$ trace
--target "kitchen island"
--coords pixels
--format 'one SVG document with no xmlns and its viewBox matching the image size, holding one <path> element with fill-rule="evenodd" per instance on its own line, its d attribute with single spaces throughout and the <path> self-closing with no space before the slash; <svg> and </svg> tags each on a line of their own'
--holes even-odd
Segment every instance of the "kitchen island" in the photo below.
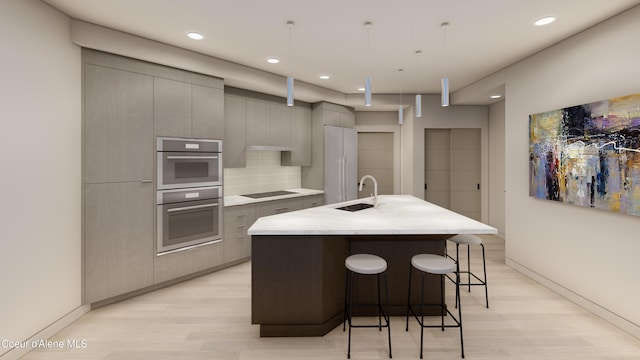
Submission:
<svg viewBox="0 0 640 360">
<path fill-rule="evenodd" d="M 390 315 L 405 315 L 410 260 L 413 255 L 420 253 L 444 254 L 446 239 L 457 234 L 496 234 L 495 228 L 409 195 L 378 195 L 376 206 L 353 212 L 337 208 L 362 203 L 374 204 L 373 199 L 363 199 L 260 218 L 248 231 L 252 238 L 252 323 L 260 325 L 260 336 L 322 336 L 343 322 L 345 275 L 344 260 L 352 253 L 371 253 L 383 257 L 388 263 L 387 274 L 389 282 Z M 354 302 L 372 302 L 374 277 L 360 277 L 354 290 Z M 435 302 L 441 295 L 436 277 L 430 277 L 427 299 Z M 420 277 L 414 277 L 416 286 Z"/>
</svg>

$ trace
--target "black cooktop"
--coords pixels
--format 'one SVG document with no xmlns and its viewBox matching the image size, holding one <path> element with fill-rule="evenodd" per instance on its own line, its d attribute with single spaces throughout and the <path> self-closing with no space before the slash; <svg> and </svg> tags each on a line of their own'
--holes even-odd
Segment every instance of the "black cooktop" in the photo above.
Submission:
<svg viewBox="0 0 640 360">
<path fill-rule="evenodd" d="M 270 197 L 286 195 L 292 194 L 296 194 L 296 192 L 294 192 L 281 190 L 279 191 L 264 192 L 260 193 L 247 194 L 241 195 L 243 196 L 255 199 Z"/>
</svg>

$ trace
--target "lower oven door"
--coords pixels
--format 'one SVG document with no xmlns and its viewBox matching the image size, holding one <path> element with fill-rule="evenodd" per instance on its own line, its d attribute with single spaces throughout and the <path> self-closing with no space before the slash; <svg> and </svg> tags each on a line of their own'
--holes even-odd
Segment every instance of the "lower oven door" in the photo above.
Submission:
<svg viewBox="0 0 640 360">
<path fill-rule="evenodd" d="M 158 217 L 157 250 L 158 254 L 221 239 L 220 224 L 220 216 L 219 199 L 204 200 L 158 205 Z"/>
</svg>

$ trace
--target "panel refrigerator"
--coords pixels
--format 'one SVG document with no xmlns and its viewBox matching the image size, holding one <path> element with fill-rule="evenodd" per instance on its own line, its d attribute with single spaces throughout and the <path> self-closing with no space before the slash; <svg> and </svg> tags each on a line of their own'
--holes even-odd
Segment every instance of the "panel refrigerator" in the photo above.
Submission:
<svg viewBox="0 0 640 360">
<path fill-rule="evenodd" d="M 324 126 L 324 180 L 325 204 L 329 204 L 351 200 L 357 199 L 357 134 L 355 129 L 330 126 Z"/>
</svg>

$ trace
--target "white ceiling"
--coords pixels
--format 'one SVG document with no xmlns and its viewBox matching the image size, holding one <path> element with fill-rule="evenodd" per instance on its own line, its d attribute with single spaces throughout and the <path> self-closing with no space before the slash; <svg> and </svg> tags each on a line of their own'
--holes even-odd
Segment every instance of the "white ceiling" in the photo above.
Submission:
<svg viewBox="0 0 640 360">
<path fill-rule="evenodd" d="M 440 77 L 447 73 L 452 91 L 457 90 L 640 3 L 638 0 L 338 0 L 43 0 L 71 17 L 195 51 L 222 59 L 314 84 L 344 93 L 356 93 L 367 75 L 371 75 L 373 94 L 424 93 L 440 93 Z M 555 23 L 542 27 L 533 26 L 533 20 L 548 15 L 557 16 Z M 205 36 L 205 40 L 195 41 L 185 37 L 188 31 L 197 31 Z M 268 56 L 278 56 L 282 61 L 274 66 L 265 62 Z M 330 80 L 319 80 L 320 74 L 331 74 Z M 445 36 L 440 24 L 450 22 Z M 364 27 L 365 20 L 374 23 L 369 31 Z M 296 24 L 290 29 L 285 23 L 290 20 Z M 416 50 L 422 50 L 420 58 L 415 55 Z"/>
</svg>

